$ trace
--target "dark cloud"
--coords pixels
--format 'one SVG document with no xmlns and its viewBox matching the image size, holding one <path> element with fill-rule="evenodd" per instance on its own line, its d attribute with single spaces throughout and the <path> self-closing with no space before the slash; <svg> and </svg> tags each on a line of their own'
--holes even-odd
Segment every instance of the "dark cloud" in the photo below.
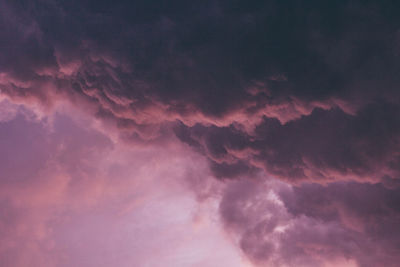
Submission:
<svg viewBox="0 0 400 267">
<path fill-rule="evenodd" d="M 398 20 L 396 15 L 396 4 L 359 3 L 355 1 L 322 4 L 317 1 L 282 3 L 278 1 L 256 1 L 252 4 L 247 4 L 242 1 L 204 1 L 190 5 L 184 1 L 163 1 L 148 3 L 141 1 L 119 1 L 113 4 L 100 1 L 80 1 L 78 6 L 74 1 L 43 1 L 33 3 L 28 1 L 4 1 L 2 26 L 5 30 L 3 41 L 14 45 L 6 45 L 7 51 L 1 65 L 5 72 L 31 79 L 51 78 L 39 71 L 44 68 L 57 71 L 77 60 L 79 64 L 76 70 L 80 76 L 90 74 L 103 82 L 102 74 L 94 75 L 92 68 L 84 63 L 96 61 L 97 68 L 103 69 L 111 79 L 126 77 L 114 90 L 125 97 L 141 101 L 147 96 L 146 103 L 156 101 L 168 106 L 168 110 L 184 116 L 191 112 L 198 111 L 209 117 L 221 117 L 238 110 L 251 114 L 284 104 L 296 105 L 309 110 L 294 109 L 293 113 L 302 114 L 319 105 L 340 106 L 338 100 L 357 106 L 376 97 L 378 92 L 380 96 L 392 99 L 396 94 L 398 63 Z M 274 116 L 287 121 L 281 111 Z M 74 75 L 67 80 L 82 81 Z M 106 71 L 113 65 L 114 75 Z M 104 84 L 98 90 L 107 91 Z"/>
<path fill-rule="evenodd" d="M 266 188 L 233 181 L 224 194 L 220 210 L 226 226 L 240 235 L 240 248 L 256 262 L 271 262 L 277 266 L 284 264 L 291 266 L 323 266 L 325 260 L 354 260 L 361 266 L 392 266 L 399 248 L 397 195 L 400 173 L 400 104 L 399 81 L 400 29 L 399 4 L 395 1 L 272 1 L 227 1 L 221 0 L 191 1 L 65 1 L 61 0 L 17 1 L 0 0 L 0 91 L 15 102 L 38 103 L 49 109 L 59 101 L 67 101 L 97 117 L 108 127 L 116 129 L 123 139 L 160 142 L 172 133 L 208 159 L 215 177 L 236 179 L 257 177 L 261 171 L 297 187 L 281 195 L 282 204 L 260 197 Z M 293 225 L 281 235 L 273 230 L 286 221 L 291 221 Z M 11 165 L 12 155 L 4 165 Z M 261 219 L 263 213 L 274 214 Z"/>
<path fill-rule="evenodd" d="M 183 141 L 207 155 L 211 160 L 224 162 L 224 170 L 228 169 L 227 165 L 232 165 L 233 175 L 238 175 L 244 160 L 249 167 L 258 168 L 263 167 L 269 174 L 294 183 L 301 181 L 311 181 L 321 183 L 343 180 L 374 181 L 394 180 L 400 178 L 399 167 L 399 158 L 400 110 L 398 105 L 386 102 L 378 102 L 367 106 L 354 115 L 348 114 L 339 109 L 324 110 L 316 109 L 309 115 L 282 125 L 278 120 L 266 118 L 250 133 L 238 129 L 233 126 L 220 128 L 214 126 L 208 127 L 198 125 L 188 128 L 181 125 L 176 135 Z"/>
<path fill-rule="evenodd" d="M 333 183 L 327 186 L 312 184 L 303 185 L 292 189 L 272 182 L 265 184 L 258 181 L 241 181 L 229 185 L 220 206 L 221 215 L 226 227 L 239 237 L 239 243 L 244 252 L 255 262 L 261 264 L 265 263 L 274 266 L 324 266 L 328 263 L 334 263 L 338 266 L 396 266 L 398 261 L 399 237 L 399 232 L 396 226 L 400 221 L 398 190 L 388 189 L 379 184 L 341 183 Z"/>
</svg>

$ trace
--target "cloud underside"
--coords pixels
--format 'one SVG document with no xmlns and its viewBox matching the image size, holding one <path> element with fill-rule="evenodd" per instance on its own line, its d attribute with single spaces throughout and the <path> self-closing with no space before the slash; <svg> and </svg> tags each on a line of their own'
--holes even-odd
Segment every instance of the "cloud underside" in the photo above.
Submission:
<svg viewBox="0 0 400 267">
<path fill-rule="evenodd" d="M 340 1 L 329 3 L 315 1 L 283 3 L 279 1 L 202 1 L 196 4 L 183 1 L 116 1 L 54 1 L 0 1 L 0 94 L 13 102 L 39 107 L 50 114 L 58 104 L 66 102 L 100 121 L 111 132 L 126 143 L 162 145 L 174 138 L 202 156 L 207 162 L 214 177 L 228 183 L 222 194 L 219 210 L 225 229 L 237 235 L 239 248 L 256 264 L 278 266 L 327 266 L 331 263 L 352 266 L 395 266 L 399 259 L 400 239 L 399 183 L 400 173 L 400 97 L 399 89 L 400 21 L 398 16 L 399 6 L 393 2 Z M 10 114 L 0 113 L 0 121 L 6 121 Z"/>
</svg>

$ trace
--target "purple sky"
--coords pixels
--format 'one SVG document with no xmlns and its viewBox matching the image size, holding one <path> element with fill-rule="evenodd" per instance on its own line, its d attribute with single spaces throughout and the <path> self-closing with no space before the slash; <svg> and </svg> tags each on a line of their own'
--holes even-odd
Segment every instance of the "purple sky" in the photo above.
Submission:
<svg viewBox="0 0 400 267">
<path fill-rule="evenodd" d="M 396 1 L 243 1 L 239 0 L 169 1 L 19 0 L 0 0 L 0 267 L 133 267 L 260 267 L 398 267 L 400 260 L 400 6 Z"/>
</svg>

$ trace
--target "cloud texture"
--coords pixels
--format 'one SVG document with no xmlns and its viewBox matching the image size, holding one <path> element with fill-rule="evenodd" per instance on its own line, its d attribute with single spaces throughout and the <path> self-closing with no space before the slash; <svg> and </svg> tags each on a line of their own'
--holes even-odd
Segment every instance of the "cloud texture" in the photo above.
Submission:
<svg viewBox="0 0 400 267">
<path fill-rule="evenodd" d="M 256 1 L 222 0 L 190 1 L 64 1 L 60 0 L 16 1 L 0 0 L 0 88 L 3 101 L 0 110 L 1 142 L 1 183 L 7 183 L 1 193 L 7 200 L 15 190 L 34 199 L 22 203 L 40 203 L 41 190 L 49 190 L 56 203 L 64 204 L 63 192 L 73 180 L 90 183 L 108 150 L 116 144 L 158 152 L 154 147 L 165 147 L 165 151 L 153 161 L 164 166 L 178 165 L 176 172 L 197 164 L 183 160 L 187 154 L 201 162 L 190 174 L 164 174 L 175 178 L 185 189 L 196 194 L 198 202 L 217 201 L 220 221 L 232 240 L 255 266 L 395 266 L 399 260 L 400 240 L 399 230 L 400 124 L 399 62 L 400 50 L 400 5 L 395 1 Z M 57 112 L 77 114 L 98 133 L 89 136 L 87 132 L 79 130 L 55 117 Z M 125 175 L 129 168 L 110 166 L 101 178 L 93 178 L 94 188 L 108 185 L 110 177 Z M 4 204 L 3 220 L 22 221 L 19 208 L 12 201 Z M 53 134 L 48 135 L 34 122 L 17 123 L 24 117 L 34 121 L 42 119 Z M 3 231 L 4 240 L 16 239 L 24 230 Z M 182 154 L 182 161 L 172 164 L 167 156 L 172 153 Z M 34 178 L 44 182 L 36 189 L 22 189 L 34 182 Z M 31 132 L 23 141 L 15 139 L 27 130 Z M 43 212 L 53 215 L 55 211 L 45 207 Z M 144 164 L 136 153 L 137 166 Z M 121 184 L 112 194 L 125 189 Z M 80 264 L 77 257 L 69 264 Z M 117 152 L 119 158 L 129 155 Z M 54 175 L 57 182 L 46 178 Z M 79 190 L 95 190 L 89 186 Z M 91 201 L 77 198 L 77 202 Z"/>
</svg>

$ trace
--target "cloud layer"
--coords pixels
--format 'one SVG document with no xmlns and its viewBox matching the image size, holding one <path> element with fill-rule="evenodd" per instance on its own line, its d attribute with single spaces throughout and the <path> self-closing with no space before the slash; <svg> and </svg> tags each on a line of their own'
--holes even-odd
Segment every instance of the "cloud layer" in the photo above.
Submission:
<svg viewBox="0 0 400 267">
<path fill-rule="evenodd" d="M 181 156 L 193 153 L 206 164 L 188 174 L 165 174 L 173 177 L 184 176 L 185 188 L 196 193 L 198 203 L 219 198 L 219 215 L 227 233 L 256 266 L 394 266 L 398 259 L 400 237 L 396 225 L 400 223 L 399 199 L 400 155 L 400 109 L 399 76 L 400 34 L 399 4 L 394 1 L 335 1 L 327 4 L 316 1 L 239 1 L 209 0 L 198 2 L 178 1 L 63 1 L 59 0 L 17 1 L 0 0 L 0 86 L 2 102 L 0 113 L 2 151 L 1 155 L 2 183 L 8 184 L 1 194 L 6 198 L 16 190 L 23 196 L 23 187 L 31 185 L 33 177 L 44 179 L 38 188 L 26 194 L 32 198 L 22 203 L 40 203 L 41 190 L 52 191 L 53 201 L 62 203 L 65 187 L 73 180 L 91 182 L 86 173 L 96 173 L 104 155 L 116 142 L 145 149 L 164 146 L 168 151 L 179 145 Z M 79 113 L 99 133 L 88 136 L 85 131 L 70 132 L 74 127 L 64 126 L 53 116 L 61 110 Z M 18 123 L 23 117 L 35 120 L 26 109 L 32 111 L 57 133 L 49 135 L 35 122 Z M 6 202 L 4 220 L 22 221 L 20 208 Z M 27 230 L 10 230 L 4 240 L 13 240 Z M 165 166 L 170 163 L 166 152 L 154 161 Z M 106 188 L 113 173 L 109 173 L 99 180 Z M 195 163 L 182 160 L 178 168 L 185 169 Z M 28 137 L 16 140 L 27 128 L 31 133 Z M 90 162 L 83 167 L 78 159 L 89 157 Z M 202 177 L 211 175 L 218 180 L 213 182 Z M 121 167 L 117 174 L 123 176 L 127 169 Z M 55 213 L 46 207 L 46 215 Z"/>
</svg>

